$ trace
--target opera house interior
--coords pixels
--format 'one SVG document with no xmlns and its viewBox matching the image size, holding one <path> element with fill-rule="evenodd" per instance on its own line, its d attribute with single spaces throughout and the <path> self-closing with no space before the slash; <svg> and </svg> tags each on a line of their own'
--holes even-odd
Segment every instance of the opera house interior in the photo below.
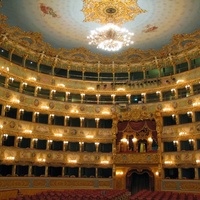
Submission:
<svg viewBox="0 0 200 200">
<path fill-rule="evenodd" d="M 200 199 L 200 23 L 199 16 L 200 4 L 199 0 L 92 0 L 0 0 L 0 199 L 69 199 L 176 199 Z M 43 197 L 36 196 L 41 192 Z"/>
</svg>

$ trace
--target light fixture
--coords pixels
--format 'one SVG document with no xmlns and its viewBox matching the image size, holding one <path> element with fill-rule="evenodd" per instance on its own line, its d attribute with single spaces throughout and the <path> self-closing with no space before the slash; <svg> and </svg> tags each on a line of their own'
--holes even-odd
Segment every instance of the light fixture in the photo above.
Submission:
<svg viewBox="0 0 200 200">
<path fill-rule="evenodd" d="M 121 28 L 118 26 L 112 23 L 109 23 L 104 26 L 91 31 L 90 35 L 86 37 L 88 38 L 90 46 L 91 45 L 97 45 L 97 49 L 98 48 L 108 51 L 116 51 L 120 50 L 123 46 L 128 46 L 131 44 L 133 44 L 133 42 L 131 39 L 134 34 L 130 32 L 126 29 L 125 28 Z"/>
</svg>

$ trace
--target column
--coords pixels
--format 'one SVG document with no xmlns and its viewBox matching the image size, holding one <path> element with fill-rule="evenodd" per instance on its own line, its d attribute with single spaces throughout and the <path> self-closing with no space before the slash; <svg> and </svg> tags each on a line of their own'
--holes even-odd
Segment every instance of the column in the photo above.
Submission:
<svg viewBox="0 0 200 200">
<path fill-rule="evenodd" d="M 95 142 L 96 150 L 96 152 L 98 152 L 99 142 Z"/>
<path fill-rule="evenodd" d="M 176 89 L 171 89 L 171 93 L 172 93 L 175 99 L 178 99 L 178 93 Z"/>
<path fill-rule="evenodd" d="M 68 126 L 69 125 L 68 122 L 69 124 L 69 119 L 70 117 L 69 116 L 65 116 L 64 125 L 64 126 Z"/>
<path fill-rule="evenodd" d="M 86 79 L 85 78 L 85 68 L 83 68 L 82 73 L 82 80 Z"/>
<path fill-rule="evenodd" d="M 19 120 L 23 120 L 24 110 L 25 109 L 19 109 L 17 113 L 17 119 Z"/>
<path fill-rule="evenodd" d="M 52 125 L 53 123 L 54 125 L 54 114 L 49 114 L 48 117 L 48 124 Z"/>
<path fill-rule="evenodd" d="M 146 93 L 141 93 L 142 101 L 144 103 L 146 103 Z"/>
<path fill-rule="evenodd" d="M 34 112 L 33 115 L 33 122 L 37 122 L 35 123 L 39 122 L 39 112 Z"/>
<path fill-rule="evenodd" d="M 32 176 L 32 165 L 29 165 L 28 168 L 28 176 Z"/>
<path fill-rule="evenodd" d="M 63 151 L 67 151 L 68 149 L 68 141 L 64 141 L 63 144 Z"/>
<path fill-rule="evenodd" d="M 131 102 L 131 94 L 127 94 L 126 96 L 128 100 L 128 104 L 132 103 Z"/>
<path fill-rule="evenodd" d="M 96 166 L 95 171 L 95 178 L 98 178 L 98 168 Z"/>
<path fill-rule="evenodd" d="M 116 95 L 115 94 L 111 94 L 112 102 L 112 104 L 115 104 L 115 97 Z"/>
<path fill-rule="evenodd" d="M 28 56 L 27 54 L 23 56 L 22 65 L 24 68 L 26 65 L 26 60 Z"/>
<path fill-rule="evenodd" d="M 70 72 L 69 74 L 70 70 L 70 67 L 68 67 L 67 70 L 67 78 L 70 78 Z"/>
<path fill-rule="evenodd" d="M 83 146 L 84 142 L 79 142 L 79 147 L 81 153 L 83 150 Z"/>
<path fill-rule="evenodd" d="M 99 121 L 100 119 L 99 118 L 95 118 L 96 126 L 96 128 L 99 128 Z"/>
<path fill-rule="evenodd" d="M 159 101 L 163 101 L 163 96 L 161 91 L 157 91 L 156 94 L 159 98 Z"/>
<path fill-rule="evenodd" d="M 143 79 L 146 79 L 146 68 L 144 67 L 142 68 L 143 74 Z"/>
<path fill-rule="evenodd" d="M 199 179 L 199 173 L 198 168 L 194 168 L 195 174 L 195 179 Z"/>
<path fill-rule="evenodd" d="M 38 86 L 36 88 L 35 86 L 34 95 L 35 96 L 37 96 L 39 91 L 42 89 L 40 88 L 42 87 Z"/>
<path fill-rule="evenodd" d="M 80 117 L 80 127 L 83 127 L 84 123 L 84 117 Z"/>
<path fill-rule="evenodd" d="M 96 94 L 97 102 L 97 104 L 99 104 L 100 96 L 100 94 Z"/>
<path fill-rule="evenodd" d="M 194 95 L 194 90 L 193 85 L 190 85 L 190 95 Z"/>
<path fill-rule="evenodd" d="M 78 177 L 81 178 L 81 167 L 79 167 L 78 170 Z"/>
<path fill-rule="evenodd" d="M 66 176 L 65 175 L 65 167 L 62 167 L 62 177 Z"/>
<path fill-rule="evenodd" d="M 181 168 L 178 168 L 178 179 L 182 179 L 182 172 Z"/>
<path fill-rule="evenodd" d="M 46 150 L 52 149 L 51 148 L 51 146 L 53 141 L 51 140 L 47 140 L 47 146 Z"/>
<path fill-rule="evenodd" d="M 188 70 L 191 70 L 191 60 L 187 57 L 185 58 L 188 64 Z"/>
<path fill-rule="evenodd" d="M 79 94 L 81 95 L 81 103 L 85 102 L 84 101 L 85 94 L 83 93 Z"/>
<path fill-rule="evenodd" d="M 15 176 L 16 174 L 16 165 L 13 165 L 12 168 L 12 176 Z"/>
<path fill-rule="evenodd" d="M 45 177 L 49 176 L 48 175 L 48 166 L 45 166 Z"/>
<path fill-rule="evenodd" d="M 5 79 L 5 88 L 8 88 L 9 80 L 9 78 L 7 76 Z"/>
<path fill-rule="evenodd" d="M 53 99 L 54 95 L 56 92 L 56 90 L 51 90 L 50 93 L 50 97 L 48 98 Z"/>
<path fill-rule="evenodd" d="M 13 60 L 12 59 L 12 55 L 15 50 L 13 47 L 9 52 L 9 61 Z"/>
<path fill-rule="evenodd" d="M 66 103 L 68 100 L 69 94 L 70 96 L 70 92 L 66 92 L 65 95 L 65 99 Z"/>
</svg>

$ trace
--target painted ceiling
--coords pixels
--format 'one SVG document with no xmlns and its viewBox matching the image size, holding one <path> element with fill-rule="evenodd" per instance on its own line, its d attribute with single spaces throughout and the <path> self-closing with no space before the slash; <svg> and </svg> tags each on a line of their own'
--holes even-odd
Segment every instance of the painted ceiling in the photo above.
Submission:
<svg viewBox="0 0 200 200">
<path fill-rule="evenodd" d="M 107 55 L 112 53 L 97 49 L 96 47 L 88 44 L 87 36 L 91 30 L 101 26 L 101 24 L 94 22 L 84 22 L 85 17 L 83 11 L 83 0 L 2 0 L 2 6 L 0 12 L 7 17 L 7 24 L 18 27 L 27 32 L 38 32 L 42 34 L 43 40 L 55 48 L 61 48 L 72 49 L 82 47 L 86 48 L 92 52 Z M 200 0 L 138 0 L 137 3 L 140 8 L 147 11 L 136 16 L 133 20 L 123 23 L 122 27 L 127 28 L 130 32 L 134 32 L 134 44 L 121 50 L 124 51 L 128 48 L 139 49 L 143 50 L 154 49 L 158 50 L 171 42 L 173 35 L 180 34 L 188 34 L 200 29 Z M 100 2 L 100 0 L 92 0 L 95 2 Z M 131 1 L 129 0 L 121 0 L 124 1 Z"/>
</svg>

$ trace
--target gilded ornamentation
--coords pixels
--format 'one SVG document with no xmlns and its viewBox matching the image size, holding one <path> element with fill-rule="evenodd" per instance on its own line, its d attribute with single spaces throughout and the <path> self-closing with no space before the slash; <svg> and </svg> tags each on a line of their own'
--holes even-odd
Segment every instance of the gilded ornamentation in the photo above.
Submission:
<svg viewBox="0 0 200 200">
<path fill-rule="evenodd" d="M 34 100 L 34 105 L 37 106 L 39 105 L 39 100 L 37 99 Z"/>
<path fill-rule="evenodd" d="M 167 181 L 163 183 L 163 188 L 166 190 L 177 190 L 178 184 L 176 181 Z"/>
<path fill-rule="evenodd" d="M 145 163 L 152 164 L 157 164 L 161 161 L 159 161 L 160 157 L 159 159 L 159 155 L 158 153 L 144 154 L 139 153 L 135 154 L 116 154 L 114 157 L 114 163 L 117 164 L 147 164 Z"/>
<path fill-rule="evenodd" d="M 143 66 L 148 66 L 149 70 L 157 68 L 157 65 L 155 65 L 155 57 L 156 57 L 161 67 L 166 67 L 166 63 L 172 60 L 174 64 L 178 64 L 181 62 L 181 58 L 185 60 L 185 55 L 181 53 L 188 50 L 188 58 L 193 59 L 199 55 L 199 50 L 195 47 L 200 45 L 200 41 L 199 37 L 200 33 L 200 29 L 190 34 L 184 34 L 174 35 L 171 41 L 171 43 L 165 46 L 160 50 L 145 50 L 135 49 L 131 48 L 121 53 L 115 54 L 111 56 L 107 56 L 93 53 L 88 50 L 84 48 L 78 48 L 69 50 L 65 49 L 56 49 L 50 46 L 51 45 L 46 43 L 42 40 L 42 36 L 40 33 L 28 32 L 23 32 L 20 28 L 16 27 L 11 27 L 4 23 L 5 19 L 6 18 L 0 17 L 1 22 L 0 25 L 1 29 L 0 34 L 0 39 L 1 47 L 7 50 L 16 49 L 16 45 L 19 49 L 15 51 L 16 55 L 23 57 L 25 54 L 30 59 L 34 61 L 39 63 L 49 65 L 51 62 L 53 66 L 56 55 L 58 56 L 60 65 L 58 66 L 61 68 L 66 69 L 70 66 L 76 66 L 76 69 L 82 71 L 83 65 L 85 70 L 89 72 L 97 72 L 100 70 L 102 72 L 112 72 L 112 67 L 107 66 L 112 63 L 113 59 L 118 66 L 115 68 L 115 72 L 127 72 L 128 70 L 131 72 L 137 71 Z M 45 79 L 44 81 L 42 78 L 42 82 L 51 84 L 51 80 Z M 100 69 L 97 62 L 99 60 L 101 61 L 100 65 Z M 183 41 L 189 41 L 186 43 Z M 143 60 L 143 63 L 140 61 Z"/>
<path fill-rule="evenodd" d="M 137 0 L 125 0 L 127 1 L 118 0 L 112 1 L 114 0 L 104 0 L 100 1 L 90 0 L 84 0 L 84 5 L 82 10 L 85 16 L 85 22 L 94 22 L 103 24 L 112 23 L 119 25 L 135 19 L 135 17 L 142 13 L 145 13 L 146 11 L 139 7 Z"/>
<path fill-rule="evenodd" d="M 53 104 L 55 103 L 51 102 L 49 104 L 49 108 L 53 109 L 55 105 Z"/>
</svg>

